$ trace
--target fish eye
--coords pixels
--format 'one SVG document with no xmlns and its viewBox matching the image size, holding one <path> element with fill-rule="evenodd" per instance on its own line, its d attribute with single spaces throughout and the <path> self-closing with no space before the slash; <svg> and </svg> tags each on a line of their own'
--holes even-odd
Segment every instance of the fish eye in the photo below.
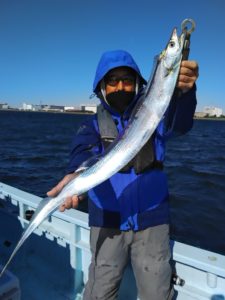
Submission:
<svg viewBox="0 0 225 300">
<path fill-rule="evenodd" d="M 175 42 L 171 40 L 169 43 L 169 45 L 172 49 L 175 45 Z"/>
</svg>

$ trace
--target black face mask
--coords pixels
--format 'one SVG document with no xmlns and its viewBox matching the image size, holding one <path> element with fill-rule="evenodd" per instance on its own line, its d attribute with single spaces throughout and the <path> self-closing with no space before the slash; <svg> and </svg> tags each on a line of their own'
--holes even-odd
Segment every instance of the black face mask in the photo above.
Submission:
<svg viewBox="0 0 225 300">
<path fill-rule="evenodd" d="M 128 106 L 132 101 L 134 99 L 135 93 L 136 92 L 130 92 L 122 90 L 121 91 L 113 92 L 107 95 L 106 98 L 107 101 L 110 106 L 114 109 L 121 114 L 125 111 Z"/>
</svg>

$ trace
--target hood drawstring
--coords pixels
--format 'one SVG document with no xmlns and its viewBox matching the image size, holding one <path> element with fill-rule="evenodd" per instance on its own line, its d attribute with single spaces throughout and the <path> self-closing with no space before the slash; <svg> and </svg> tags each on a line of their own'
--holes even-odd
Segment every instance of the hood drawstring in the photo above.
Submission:
<svg viewBox="0 0 225 300">
<path fill-rule="evenodd" d="M 103 99 L 107 104 L 108 105 L 110 106 L 107 100 L 106 99 L 106 94 L 105 83 L 104 78 L 103 78 L 100 83 L 100 89 Z"/>
</svg>

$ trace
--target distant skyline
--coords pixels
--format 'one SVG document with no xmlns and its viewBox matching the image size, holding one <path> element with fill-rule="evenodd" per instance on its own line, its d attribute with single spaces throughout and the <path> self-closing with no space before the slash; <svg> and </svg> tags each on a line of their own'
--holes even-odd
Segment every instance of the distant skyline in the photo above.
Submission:
<svg viewBox="0 0 225 300">
<path fill-rule="evenodd" d="M 98 103 L 97 98 L 88 99 L 92 93 L 92 86 L 96 67 L 101 55 L 104 51 L 116 49 L 124 49 L 131 53 L 139 66 L 144 77 L 148 80 L 151 70 L 154 56 L 161 52 L 168 40 L 173 27 L 178 27 L 179 31 L 182 20 L 186 18 L 193 18 L 196 23 L 196 31 L 192 34 L 190 59 L 198 60 L 200 68 L 200 76 L 197 82 L 198 92 L 197 90 L 198 102 L 197 111 L 202 111 L 204 106 L 212 106 L 221 107 L 225 113 L 225 85 L 224 76 L 225 62 L 223 58 L 223 50 L 225 46 L 225 0 L 191 0 L 186 3 L 176 0 L 172 1 L 157 1 L 141 0 L 137 2 L 115 0 L 114 2 L 101 0 L 89 1 L 61 0 L 0 0 L 0 102 L 6 102 L 11 106 L 20 107 L 23 102 L 74 106 L 85 103 Z"/>
<path fill-rule="evenodd" d="M 23 104 L 36 106 L 43 105 L 50 105 L 73 107 L 79 107 L 84 105 L 88 106 L 93 105 L 98 105 L 98 101 L 96 98 L 93 102 L 91 99 L 88 100 L 81 103 L 72 104 L 68 105 L 62 104 L 64 103 L 59 103 L 55 104 L 54 101 L 51 103 L 45 103 L 41 102 L 37 103 L 33 103 L 28 101 L 25 101 L 21 103 L 18 105 L 11 105 L 10 103 L 2 101 L 0 101 L 0 104 L 4 104 L 6 103 L 9 107 L 10 108 L 21 108 L 25 105 Z M 202 112 L 206 110 L 204 109 L 211 108 L 217 108 L 223 110 L 223 115 L 225 114 L 225 110 L 222 109 L 222 108 L 222 107 L 210 105 L 206 105 L 201 108 L 201 110 L 197 108 L 196 112 Z"/>
</svg>

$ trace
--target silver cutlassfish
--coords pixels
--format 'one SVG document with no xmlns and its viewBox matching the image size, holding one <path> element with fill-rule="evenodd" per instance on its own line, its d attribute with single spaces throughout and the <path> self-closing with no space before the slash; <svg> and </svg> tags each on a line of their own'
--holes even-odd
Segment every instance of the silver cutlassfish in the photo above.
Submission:
<svg viewBox="0 0 225 300">
<path fill-rule="evenodd" d="M 166 47 L 157 58 L 154 70 L 145 90 L 144 96 L 140 100 L 134 110 L 134 111 L 122 136 L 116 140 L 110 150 L 95 163 L 87 168 L 65 186 L 58 196 L 54 198 L 43 200 L 39 205 L 28 227 L 27 227 L 0 275 L 1 276 L 16 253 L 23 243 L 38 226 L 63 203 L 66 197 L 74 195 L 80 195 L 108 179 L 126 165 L 137 153 L 144 145 L 152 135 L 163 116 L 169 104 L 175 89 L 180 67 L 187 31 L 183 30 L 179 38 L 175 28 Z M 193 20 L 187 20 L 191 22 Z"/>
</svg>

